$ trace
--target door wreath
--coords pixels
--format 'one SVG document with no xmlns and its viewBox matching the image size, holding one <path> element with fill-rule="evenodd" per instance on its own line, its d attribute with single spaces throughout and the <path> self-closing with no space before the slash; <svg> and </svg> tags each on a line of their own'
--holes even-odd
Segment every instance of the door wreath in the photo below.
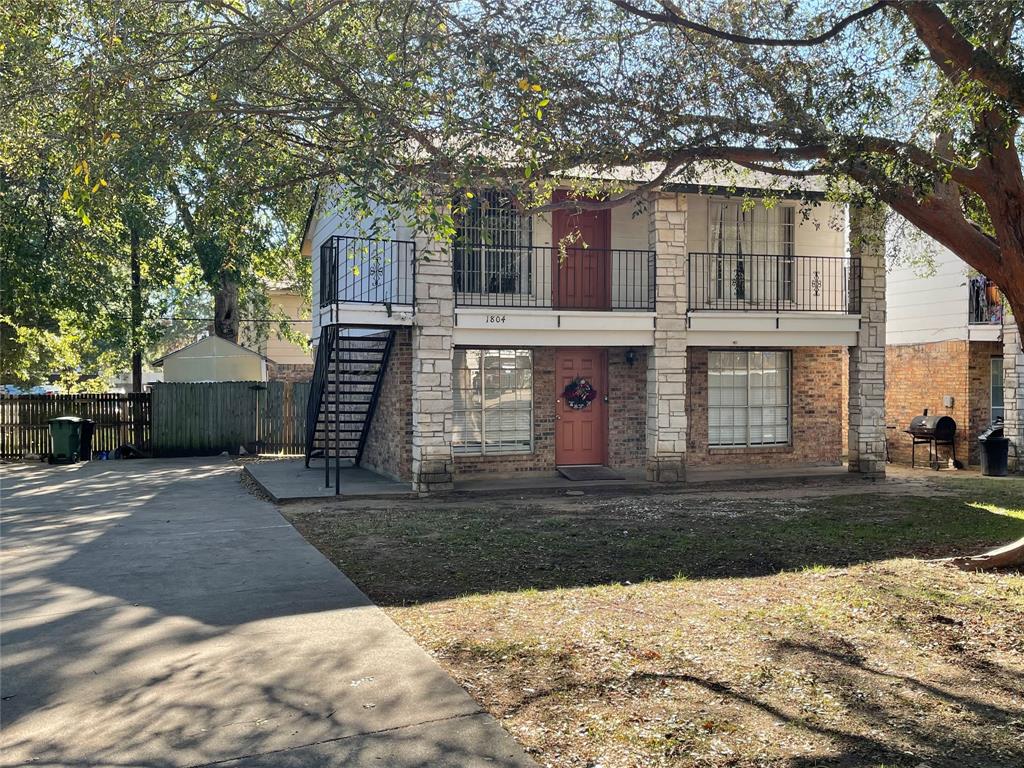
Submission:
<svg viewBox="0 0 1024 768">
<path fill-rule="evenodd" d="M 580 377 L 576 377 L 566 386 L 563 392 L 563 396 L 568 407 L 579 410 L 586 408 L 597 396 L 597 391 L 587 379 Z"/>
</svg>

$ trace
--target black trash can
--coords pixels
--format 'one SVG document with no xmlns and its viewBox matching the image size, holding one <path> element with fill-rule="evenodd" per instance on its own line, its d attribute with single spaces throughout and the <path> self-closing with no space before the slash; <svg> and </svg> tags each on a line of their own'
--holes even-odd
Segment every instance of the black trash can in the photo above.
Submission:
<svg viewBox="0 0 1024 768">
<path fill-rule="evenodd" d="M 91 460 L 92 445 L 92 441 L 95 428 L 95 421 L 83 418 L 80 425 L 81 429 L 80 436 L 79 454 L 81 460 L 86 461 Z"/>
<path fill-rule="evenodd" d="M 1010 440 L 1004 437 L 1002 424 L 994 424 L 979 435 L 981 467 L 982 474 L 986 476 L 1003 477 L 1008 475 L 1008 452 Z"/>
</svg>

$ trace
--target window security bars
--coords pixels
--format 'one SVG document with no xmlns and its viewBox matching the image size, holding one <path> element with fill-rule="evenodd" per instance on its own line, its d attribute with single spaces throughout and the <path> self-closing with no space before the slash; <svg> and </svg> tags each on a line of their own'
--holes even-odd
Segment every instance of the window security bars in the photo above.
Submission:
<svg viewBox="0 0 1024 768">
<path fill-rule="evenodd" d="M 856 314 L 860 313 L 860 259 L 850 257 L 801 256 L 778 254 L 690 252 L 688 256 L 689 311 L 813 311 Z"/>
<path fill-rule="evenodd" d="M 413 305 L 416 247 L 414 241 L 389 240 L 344 236 L 332 236 L 320 246 L 320 307 L 336 302 L 346 302 L 397 305 Z"/>
</svg>

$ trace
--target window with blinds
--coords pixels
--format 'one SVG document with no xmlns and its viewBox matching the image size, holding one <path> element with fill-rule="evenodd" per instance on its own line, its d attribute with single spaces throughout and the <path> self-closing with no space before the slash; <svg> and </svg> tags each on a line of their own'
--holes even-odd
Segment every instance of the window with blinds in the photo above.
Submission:
<svg viewBox="0 0 1024 768">
<path fill-rule="evenodd" d="M 529 293 L 531 282 L 532 227 L 530 217 L 522 215 L 507 196 L 496 190 L 487 190 L 473 196 L 466 211 L 456 218 L 456 233 L 453 245 L 453 261 L 455 290 L 468 293 Z"/>
<path fill-rule="evenodd" d="M 453 449 L 456 453 L 477 454 L 527 453 L 533 451 L 533 399 L 532 354 L 531 350 L 501 349 L 459 349 L 453 352 Z"/>
<path fill-rule="evenodd" d="M 708 367 L 708 391 L 709 445 L 715 447 L 741 447 L 788 444 L 790 440 L 791 406 L 790 399 L 790 353 L 786 351 L 746 351 L 724 350 L 709 352 Z"/>
</svg>

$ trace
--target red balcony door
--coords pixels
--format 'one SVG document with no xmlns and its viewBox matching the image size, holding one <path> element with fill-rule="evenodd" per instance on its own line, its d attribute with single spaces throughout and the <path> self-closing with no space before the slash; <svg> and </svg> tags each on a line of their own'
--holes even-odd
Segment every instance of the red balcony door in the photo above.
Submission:
<svg viewBox="0 0 1024 768">
<path fill-rule="evenodd" d="M 589 211 L 555 210 L 552 221 L 553 235 L 552 275 L 553 283 L 553 305 L 557 309 L 611 310 L 611 222 L 610 209 Z M 552 201 L 557 202 L 567 199 L 567 190 L 555 190 Z M 558 244 L 569 235 L 573 242 L 566 241 L 565 258 Z"/>
<path fill-rule="evenodd" d="M 556 393 L 555 460 L 557 466 L 576 465 L 601 465 L 607 462 L 608 419 L 605 398 L 607 394 L 607 350 L 585 348 L 581 349 L 560 349 L 556 351 Z M 570 408 L 562 395 L 566 386 L 577 377 L 585 378 L 596 390 L 597 397 L 583 409 Z"/>
</svg>

